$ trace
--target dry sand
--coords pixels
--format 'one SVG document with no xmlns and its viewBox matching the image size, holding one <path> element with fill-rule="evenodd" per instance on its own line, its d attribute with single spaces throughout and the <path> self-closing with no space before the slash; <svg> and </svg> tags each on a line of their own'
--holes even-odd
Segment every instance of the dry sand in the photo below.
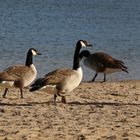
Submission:
<svg viewBox="0 0 140 140">
<path fill-rule="evenodd" d="M 28 89 L 24 89 L 24 99 L 20 99 L 20 94 L 18 89 L 13 89 L 9 90 L 6 100 L 2 98 L 3 90 L 0 90 L 1 94 L 0 101 L 0 140 L 140 140 L 140 81 L 123 81 L 121 82 L 110 82 L 102 83 L 98 82 L 92 83 L 86 83 L 84 82 L 67 97 L 67 104 L 60 103 L 60 98 L 58 98 L 58 102 L 57 106 L 48 103 L 53 96 L 44 92 L 38 91 L 34 93 L 29 93 Z"/>
</svg>

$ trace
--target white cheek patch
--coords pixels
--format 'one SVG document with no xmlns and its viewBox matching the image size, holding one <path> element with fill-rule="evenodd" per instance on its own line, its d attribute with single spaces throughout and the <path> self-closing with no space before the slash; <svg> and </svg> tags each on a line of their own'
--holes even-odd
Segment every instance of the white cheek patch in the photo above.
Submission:
<svg viewBox="0 0 140 140">
<path fill-rule="evenodd" d="M 33 55 L 37 55 L 37 53 L 33 50 L 31 50 Z"/>
<path fill-rule="evenodd" d="M 86 47 L 85 43 L 82 41 L 80 41 L 82 47 Z"/>
</svg>

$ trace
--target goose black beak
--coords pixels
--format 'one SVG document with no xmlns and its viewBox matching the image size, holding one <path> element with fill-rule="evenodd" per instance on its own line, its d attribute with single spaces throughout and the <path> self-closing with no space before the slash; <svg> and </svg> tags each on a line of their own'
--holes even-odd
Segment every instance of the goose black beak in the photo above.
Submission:
<svg viewBox="0 0 140 140">
<path fill-rule="evenodd" d="M 87 44 L 87 47 L 93 47 L 93 45 L 89 44 Z"/>
<path fill-rule="evenodd" d="M 37 51 L 37 55 L 42 55 L 42 53 L 38 52 Z"/>
</svg>

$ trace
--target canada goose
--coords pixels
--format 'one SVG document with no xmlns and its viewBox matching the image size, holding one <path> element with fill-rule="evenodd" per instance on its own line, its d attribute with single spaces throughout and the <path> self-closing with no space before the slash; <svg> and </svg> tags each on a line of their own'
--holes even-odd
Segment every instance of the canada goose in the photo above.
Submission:
<svg viewBox="0 0 140 140">
<path fill-rule="evenodd" d="M 53 94 L 54 94 L 54 102 L 56 105 L 56 100 L 57 96 L 63 97 L 62 98 L 62 102 L 65 103 L 66 103 L 66 99 L 64 95 L 65 94 L 70 92 L 77 87 L 80 83 L 82 79 L 83 75 L 82 70 L 80 64 L 79 54 L 81 47 L 91 46 L 93 46 L 87 43 L 87 42 L 83 40 L 79 40 L 76 45 L 75 53 L 74 54 L 73 65 L 73 69 L 58 69 L 51 72 L 47 74 L 42 78 L 37 79 L 33 85 L 31 85 L 32 89 L 31 87 L 30 92 L 41 89 L 47 91 L 50 86 L 50 85 L 54 86 L 56 90 L 55 91 Z"/>
<path fill-rule="evenodd" d="M 4 99 L 9 88 L 14 87 L 19 88 L 21 93 L 21 98 L 23 98 L 23 96 L 22 89 L 27 86 L 36 78 L 37 74 L 36 68 L 35 67 L 33 63 L 33 55 L 40 55 L 42 54 L 38 52 L 38 51 L 33 48 L 30 48 L 32 49 L 28 49 L 30 50 L 28 51 L 25 65 L 17 65 L 9 67 L 2 72 L 0 72 L 0 86 L 5 87 L 5 91 L 3 95 L 3 97 Z"/>
<path fill-rule="evenodd" d="M 121 60 L 118 60 L 105 53 L 101 52 L 99 52 L 91 54 L 90 53 L 88 50 L 83 50 L 80 54 L 79 56 L 81 60 L 84 57 L 83 63 L 89 68 L 95 71 L 96 71 L 96 73 L 93 79 L 91 80 L 94 81 L 98 74 L 99 73 L 104 73 L 104 83 L 106 80 L 106 74 L 107 74 L 119 71 L 124 71 L 128 73 L 127 68 Z"/>
</svg>

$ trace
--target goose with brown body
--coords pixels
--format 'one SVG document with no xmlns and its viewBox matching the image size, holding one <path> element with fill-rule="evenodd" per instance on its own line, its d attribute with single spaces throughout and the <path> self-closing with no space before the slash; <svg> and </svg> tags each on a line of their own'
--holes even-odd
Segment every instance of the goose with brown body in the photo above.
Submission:
<svg viewBox="0 0 140 140">
<path fill-rule="evenodd" d="M 62 102 L 65 103 L 66 103 L 66 100 L 65 95 L 73 90 L 77 87 L 78 87 L 80 83 L 82 80 L 83 74 L 82 69 L 80 65 L 79 53 L 81 48 L 83 47 L 92 46 L 87 43 L 87 42 L 83 40 L 79 40 L 76 45 L 76 47 L 74 55 L 73 64 L 73 68 L 71 69 L 58 69 L 51 72 L 47 74 L 42 78 L 40 78 L 37 80 L 35 82 L 31 87 L 30 91 L 32 92 L 36 90 L 43 90 L 48 91 L 48 89 L 50 86 L 55 87 L 54 96 L 54 102 L 56 105 L 56 100 L 57 96 L 61 96 L 62 98 Z"/>
<path fill-rule="evenodd" d="M 83 62 L 85 65 L 86 66 L 91 69 L 95 71 L 96 73 L 92 80 L 90 81 L 95 81 L 96 76 L 97 78 L 98 73 L 103 73 L 104 75 L 104 83 L 106 80 L 106 74 L 107 74 L 119 71 L 126 71 L 124 72 L 128 73 L 127 68 L 124 64 L 124 62 L 120 60 L 116 59 L 105 53 L 101 52 L 94 53 L 92 54 L 87 50 L 83 50 L 80 54 L 79 56 L 81 60 L 83 57 Z"/>
<path fill-rule="evenodd" d="M 22 89 L 27 86 L 35 79 L 37 75 L 37 71 L 33 63 L 33 56 L 35 55 L 39 55 L 42 53 L 39 53 L 36 49 L 32 48 L 30 49 L 28 50 L 30 51 L 28 51 L 25 65 L 17 65 L 9 67 L 2 72 L 0 72 L 0 86 L 5 88 L 5 91 L 3 95 L 3 97 L 4 99 L 9 88 L 16 87 L 14 88 L 19 88 L 21 93 L 21 98 L 23 98 L 23 93 Z"/>
</svg>

